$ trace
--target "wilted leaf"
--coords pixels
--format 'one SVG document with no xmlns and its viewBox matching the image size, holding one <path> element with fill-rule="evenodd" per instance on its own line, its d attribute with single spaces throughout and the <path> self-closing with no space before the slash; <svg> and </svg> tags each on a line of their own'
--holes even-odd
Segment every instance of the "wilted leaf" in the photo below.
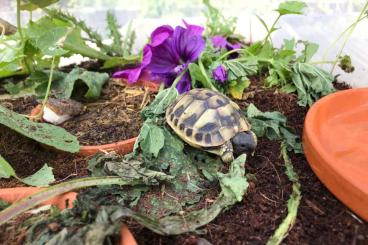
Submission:
<svg viewBox="0 0 368 245">
<path fill-rule="evenodd" d="M 344 71 L 348 73 L 354 72 L 355 68 L 352 64 L 351 57 L 348 55 L 343 55 L 345 56 L 340 56 L 339 58 L 339 62 L 338 66 Z"/>
<path fill-rule="evenodd" d="M 303 9 L 307 6 L 304 2 L 300 1 L 285 1 L 287 2 L 280 3 L 279 7 L 275 10 L 281 15 L 292 14 L 303 14 Z"/>
<path fill-rule="evenodd" d="M 229 91 L 230 95 L 236 99 L 242 99 L 243 93 L 245 89 L 249 87 L 250 83 L 250 81 L 248 80 L 241 80 L 243 81 L 236 82 L 236 84 L 232 86 L 229 86 Z"/>
<path fill-rule="evenodd" d="M 222 194 L 239 202 L 242 200 L 246 190 L 249 184 L 248 183 L 246 178 L 244 178 L 245 174 L 245 171 L 244 164 L 246 160 L 246 156 L 247 155 L 243 154 L 236 159 L 231 163 L 229 173 L 225 174 L 221 173 L 218 173 L 218 175 L 222 191 Z"/>
<path fill-rule="evenodd" d="M 59 150 L 74 153 L 78 152 L 80 148 L 79 143 L 76 137 L 68 132 L 64 129 L 50 124 L 44 123 L 38 123 L 30 121 L 25 117 L 18 114 L 1 106 L 0 107 L 0 123 L 9 128 L 23 135 L 36 141 L 46 145 L 51 146 Z"/>
<path fill-rule="evenodd" d="M 103 86 L 109 78 L 109 75 L 106 73 L 91 72 L 81 68 L 74 68 L 70 73 L 66 75 L 64 79 L 60 79 L 52 85 L 53 90 L 55 90 L 55 95 L 57 98 L 64 99 L 70 98 L 74 89 L 75 83 L 80 80 L 86 84 L 89 90 L 85 93 L 84 97 L 88 99 L 95 99 L 99 97 Z"/>
<path fill-rule="evenodd" d="M 302 153 L 302 148 L 299 137 L 293 133 L 289 127 L 287 127 L 287 119 L 284 115 L 277 111 L 271 112 L 263 112 L 256 108 L 254 104 L 250 104 L 246 110 L 246 116 L 250 122 L 252 126 L 252 131 L 259 137 L 266 137 L 271 140 L 275 140 L 284 141 L 288 149 L 289 150 L 293 149 L 295 153 Z"/>
<path fill-rule="evenodd" d="M 329 94 L 335 91 L 332 82 L 334 81 L 334 77 L 326 71 L 313 65 L 306 63 L 295 63 L 292 67 L 292 80 L 296 88 L 298 96 L 298 104 L 302 106 L 311 105 L 322 96 Z"/>
</svg>

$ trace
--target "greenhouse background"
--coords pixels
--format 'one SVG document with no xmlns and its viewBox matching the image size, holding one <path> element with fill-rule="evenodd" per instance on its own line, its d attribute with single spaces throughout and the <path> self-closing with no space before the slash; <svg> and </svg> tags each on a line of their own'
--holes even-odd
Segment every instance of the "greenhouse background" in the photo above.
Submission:
<svg viewBox="0 0 368 245">
<path fill-rule="evenodd" d="M 154 28 L 162 24 L 180 24 L 183 19 L 195 23 L 204 23 L 203 12 L 204 8 L 201 0 L 187 0 L 183 1 L 169 0 L 103 0 L 93 1 L 63 0 L 56 4 L 72 13 L 79 18 L 85 20 L 87 24 L 92 26 L 101 33 L 105 33 L 106 27 L 105 17 L 107 10 L 112 9 L 116 15 L 124 31 L 130 21 L 137 32 L 135 47 L 136 52 L 146 42 L 149 35 Z M 307 40 L 318 43 L 320 48 L 313 61 L 331 60 L 341 46 L 342 40 L 333 47 L 328 49 L 328 54 L 324 51 L 330 46 L 343 30 L 353 23 L 360 11 L 365 1 L 361 0 L 307 0 L 308 7 L 304 16 L 287 16 L 281 19 L 279 25 L 283 27 L 280 31 L 273 33 L 273 39 L 277 47 L 285 37 L 295 38 L 301 40 Z M 236 16 L 238 20 L 237 32 L 245 36 L 246 40 L 252 39 L 257 40 L 263 38 L 266 32 L 256 16 L 260 16 L 269 24 L 277 15 L 271 11 L 277 7 L 281 0 L 262 0 L 258 1 L 248 0 L 229 0 L 225 1 L 213 0 L 213 4 L 221 9 L 225 16 Z M 368 85 L 366 78 L 368 70 L 368 51 L 366 43 L 368 42 L 368 21 L 362 21 L 358 25 L 348 41 L 343 53 L 351 56 L 355 71 L 349 74 L 341 72 L 340 68 L 335 69 L 335 74 L 341 74 L 340 81 L 348 81 L 353 87 L 363 87 Z M 16 6 L 15 1 L 7 0 L 0 0 L 1 15 L 6 19 L 14 23 L 16 18 L 14 11 Z M 81 60 L 81 57 L 73 57 L 73 59 L 60 63 L 63 65 Z M 23 12 L 23 23 L 27 22 L 29 18 L 28 13 Z M 33 12 L 33 18 L 39 17 L 42 11 Z M 330 69 L 327 64 L 323 68 Z"/>
</svg>

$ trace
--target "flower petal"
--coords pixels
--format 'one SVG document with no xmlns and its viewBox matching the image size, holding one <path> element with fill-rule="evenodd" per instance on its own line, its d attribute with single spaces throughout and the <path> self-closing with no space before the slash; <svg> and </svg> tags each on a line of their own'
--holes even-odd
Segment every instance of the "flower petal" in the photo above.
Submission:
<svg viewBox="0 0 368 245">
<path fill-rule="evenodd" d="M 195 61 L 201 53 L 203 50 L 205 46 L 205 42 L 203 38 L 199 35 L 192 34 L 194 33 L 188 29 L 182 28 L 184 27 L 177 26 L 174 31 L 172 42 L 174 42 L 172 44 L 173 50 L 180 59 L 181 63 L 185 63 Z"/>
<path fill-rule="evenodd" d="M 227 79 L 227 72 L 224 66 L 222 65 L 217 66 L 212 72 L 212 75 L 214 79 L 215 80 L 223 84 Z"/>
<path fill-rule="evenodd" d="M 141 64 L 142 67 L 146 67 L 149 63 L 150 64 L 152 58 L 152 54 L 151 47 L 149 45 L 145 45 L 144 49 L 143 50 L 143 56 Z"/>
<path fill-rule="evenodd" d="M 239 43 L 232 44 L 228 42 L 226 46 L 228 50 L 239 49 L 241 48 L 241 44 Z"/>
<path fill-rule="evenodd" d="M 225 48 L 228 43 L 226 39 L 220 35 L 216 35 L 211 38 L 211 40 L 213 47 L 220 49 Z"/>
<path fill-rule="evenodd" d="M 190 90 L 191 88 L 191 79 L 189 73 L 190 72 L 186 72 L 183 76 L 178 83 L 176 87 L 179 93 L 180 94 L 181 94 L 185 92 Z"/>
<path fill-rule="evenodd" d="M 115 78 L 123 78 L 128 80 L 128 83 L 133 83 L 137 82 L 141 73 L 142 69 L 142 67 L 141 66 L 134 68 L 116 72 L 117 73 L 114 73 L 112 77 Z"/>
<path fill-rule="evenodd" d="M 173 50 L 172 47 L 172 39 L 170 38 L 166 40 L 165 41 L 165 42 L 155 47 L 151 47 L 152 55 L 151 61 L 149 65 L 146 67 L 153 73 L 167 73 L 173 71 L 178 64 L 179 66 L 179 58 Z"/>
<path fill-rule="evenodd" d="M 157 46 L 161 44 L 167 39 L 172 36 L 172 35 L 174 31 L 172 27 L 168 25 L 164 25 L 155 29 L 151 34 L 151 41 L 150 45 L 153 47 Z"/>
<path fill-rule="evenodd" d="M 189 30 L 192 34 L 196 35 L 200 35 L 201 36 L 203 34 L 204 28 L 201 26 L 188 24 L 185 20 L 182 20 L 184 24 L 188 31 Z"/>
</svg>

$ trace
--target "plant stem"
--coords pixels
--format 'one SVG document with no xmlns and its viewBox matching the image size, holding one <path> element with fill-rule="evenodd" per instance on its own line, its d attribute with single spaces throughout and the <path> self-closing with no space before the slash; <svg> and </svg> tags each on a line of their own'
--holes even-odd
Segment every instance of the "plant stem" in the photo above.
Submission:
<svg viewBox="0 0 368 245">
<path fill-rule="evenodd" d="M 179 74 L 179 76 L 177 76 L 175 80 L 174 80 L 172 85 L 170 86 L 175 88 L 178 83 L 183 76 L 187 71 L 187 68 L 183 70 L 182 73 Z"/>
<path fill-rule="evenodd" d="M 244 49 L 235 49 L 231 50 L 227 52 L 221 56 L 220 55 L 219 60 L 221 60 L 225 58 L 229 55 L 236 52 L 242 51 Z"/>
<path fill-rule="evenodd" d="M 323 60 L 319 61 L 309 62 L 309 64 L 334 64 L 334 61 L 330 61 Z"/>
<path fill-rule="evenodd" d="M 331 69 L 330 73 L 332 74 L 341 55 L 346 45 L 348 40 L 352 34 L 360 20 L 367 10 L 368 6 L 368 1 L 367 1 L 364 6 L 357 19 L 353 24 L 351 28 L 349 30 L 344 39 L 344 41 L 337 55 L 334 63 Z"/>
<path fill-rule="evenodd" d="M 24 39 L 23 41 L 23 36 L 21 26 L 21 20 L 20 5 L 20 0 L 17 0 L 17 29 L 19 33 L 21 42 L 23 45 Z"/>
<path fill-rule="evenodd" d="M 270 29 L 269 29 L 267 34 L 265 38 L 262 43 L 265 44 L 268 39 L 273 31 L 274 28 L 276 24 L 279 20 L 281 16 L 280 13 L 272 25 Z M 272 41 L 271 42 L 272 44 Z"/>
<path fill-rule="evenodd" d="M 205 78 L 204 87 L 209 88 L 214 91 L 218 91 L 217 89 L 212 83 L 207 75 L 206 71 L 202 62 L 202 56 L 200 56 L 198 60 L 198 64 L 201 72 L 204 78 Z"/>
<path fill-rule="evenodd" d="M 350 30 L 354 25 L 354 24 L 363 20 L 368 17 L 366 16 L 365 16 L 361 17 L 361 18 L 350 25 L 342 32 L 340 34 L 334 41 L 325 51 L 323 54 L 322 59 L 325 60 L 328 54 L 332 47 L 334 47 L 339 40 L 344 36 L 346 32 Z"/>
<path fill-rule="evenodd" d="M 41 118 L 45 107 L 48 100 L 49 95 L 50 93 L 52 80 L 54 68 L 55 56 L 53 56 L 51 65 L 49 77 L 46 93 L 44 98 L 42 102 L 42 106 L 40 112 L 35 116 L 34 117 L 35 119 L 39 119 Z"/>
</svg>

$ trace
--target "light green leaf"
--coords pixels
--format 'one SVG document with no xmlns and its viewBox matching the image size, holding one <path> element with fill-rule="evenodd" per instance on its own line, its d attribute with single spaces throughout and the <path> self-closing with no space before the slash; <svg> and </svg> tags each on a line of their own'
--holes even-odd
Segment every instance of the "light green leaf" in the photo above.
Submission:
<svg viewBox="0 0 368 245">
<path fill-rule="evenodd" d="M 242 99 L 243 93 L 246 88 L 248 88 L 250 84 L 250 80 L 246 79 L 248 80 L 243 80 L 239 82 L 236 82 L 236 84 L 232 86 L 229 87 L 229 91 L 230 95 L 236 99 Z"/>
<path fill-rule="evenodd" d="M 20 9 L 22 10 L 33 11 L 39 8 L 43 8 L 48 6 L 59 1 L 60 0 L 22 0 L 21 3 Z"/>
<path fill-rule="evenodd" d="M 104 63 L 102 69 L 107 69 L 119 66 L 134 65 L 138 64 L 141 58 L 141 57 L 137 55 L 135 56 L 116 57 L 112 57 L 111 59 L 107 59 Z"/>
<path fill-rule="evenodd" d="M 14 169 L 11 166 L 0 154 L 0 179 L 3 178 L 8 178 L 16 176 Z"/>
<path fill-rule="evenodd" d="M 71 30 L 72 27 L 66 22 L 57 19 L 53 19 L 49 17 L 45 16 L 35 22 L 30 22 L 29 26 L 25 29 L 25 33 L 34 47 L 40 49 L 43 54 L 53 56 L 61 56 L 69 52 L 58 45 L 63 40 L 64 40 Z"/>
<path fill-rule="evenodd" d="M 95 99 L 99 97 L 103 86 L 109 77 L 107 73 L 101 73 L 88 71 L 84 69 L 80 68 L 74 68 L 64 79 L 60 79 L 59 81 L 54 83 L 52 88 L 55 90 L 55 97 L 63 99 L 70 98 L 74 89 L 75 83 L 79 80 L 83 82 L 88 86 L 88 90 L 84 96 L 85 98 L 90 99 Z"/>
<path fill-rule="evenodd" d="M 47 186 L 51 183 L 55 181 L 54 174 L 53 176 L 52 168 L 45 164 L 42 168 L 37 171 L 37 172 L 30 176 L 22 179 L 22 183 L 23 182 L 28 185 L 37 186 Z"/>
<path fill-rule="evenodd" d="M 156 96 L 153 102 L 148 106 L 143 109 L 141 113 L 144 118 L 152 117 L 155 116 L 159 116 L 165 114 L 166 110 L 167 107 L 175 100 L 178 95 L 176 88 L 172 87 L 170 87 L 159 92 Z"/>
<path fill-rule="evenodd" d="M 11 165 L 0 155 L 0 179 L 3 178 L 8 178 L 13 177 L 24 183 L 28 185 L 41 187 L 42 186 L 46 186 L 55 181 L 53 173 L 51 168 L 46 164 L 39 170 L 34 174 L 28 177 L 24 178 L 23 179 L 18 177 L 15 172 Z"/>
<path fill-rule="evenodd" d="M 155 157 L 157 157 L 159 152 L 162 148 L 164 145 L 164 139 L 165 139 L 162 128 L 161 128 L 150 122 L 149 121 L 145 121 L 140 132 L 138 140 L 140 146 L 144 154 L 151 154 Z"/>
<path fill-rule="evenodd" d="M 223 195 L 227 197 L 231 198 L 239 202 L 242 200 L 246 190 L 249 184 L 248 183 L 246 178 L 244 178 L 245 172 L 244 164 L 246 160 L 246 155 L 244 154 L 242 155 L 241 155 L 237 158 L 231 163 L 229 173 L 225 174 L 221 173 L 218 173 L 219 181 L 221 186 L 222 192 Z"/>
<path fill-rule="evenodd" d="M 303 9 L 307 6 L 304 2 L 300 1 L 287 1 L 282 3 L 281 3 L 276 11 L 279 12 L 280 15 L 295 14 L 299 14 L 299 15 L 303 14 Z"/>
<path fill-rule="evenodd" d="M 200 82 L 204 87 L 206 87 L 207 81 L 206 77 L 204 77 L 201 71 L 199 66 L 198 65 L 194 63 L 190 63 L 188 67 L 190 74 L 190 76 L 192 80 L 192 87 L 197 87 L 196 82 Z"/>
<path fill-rule="evenodd" d="M 78 152 L 80 148 L 79 143 L 76 137 L 68 132 L 64 129 L 50 124 L 44 123 L 38 123 L 30 121 L 25 117 L 14 112 L 4 107 L 0 106 L 0 123 L 9 128 L 27 137 L 46 145 L 51 146 L 59 150 L 74 153 Z"/>
</svg>

